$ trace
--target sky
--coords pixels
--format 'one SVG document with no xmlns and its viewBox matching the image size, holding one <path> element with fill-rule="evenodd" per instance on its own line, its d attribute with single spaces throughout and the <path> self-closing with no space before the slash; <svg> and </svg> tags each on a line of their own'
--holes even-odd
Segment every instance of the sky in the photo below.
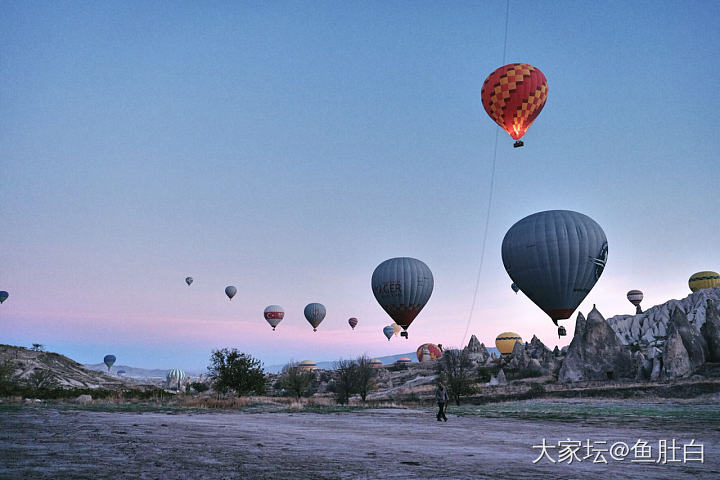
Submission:
<svg viewBox="0 0 720 480">
<path fill-rule="evenodd" d="M 511 137 L 500 131 L 491 204 L 491 176 L 497 127 L 481 107 L 480 90 L 484 79 L 504 62 L 505 1 L 448 2 L 398 1 L 340 2 L 1 2 L 0 17 L 0 288 L 11 296 L 0 308 L 0 343 L 28 346 L 36 342 L 83 363 L 100 363 L 104 354 L 115 353 L 119 365 L 204 371 L 213 348 L 238 348 L 270 365 L 305 359 L 319 361 L 410 352 L 424 341 L 462 347 L 472 333 L 489 346 L 500 331 L 515 331 L 528 340 L 535 334 L 549 347 L 571 342 L 576 315 L 564 322 L 569 334 L 559 341 L 553 323 L 526 296 L 513 293 L 499 253 L 504 234 L 517 220 L 539 211 L 562 208 L 587 214 L 602 226 L 610 243 L 607 268 L 578 311 L 587 313 L 594 303 L 605 317 L 634 312 L 625 292 L 639 287 L 645 294 L 644 308 L 689 295 L 687 277 L 699 270 L 720 270 L 718 197 L 720 148 L 715 130 L 720 122 L 720 2 L 537 2 L 510 0 L 505 63 L 526 62 L 538 67 L 548 79 L 549 95 L 544 109 L 523 139 L 526 147 L 513 149 Z M 378 263 L 398 255 L 422 259 L 433 272 L 435 287 L 430 301 L 409 329 L 409 339 L 386 340 L 381 329 L 391 321 L 372 296 L 369 279 Z M 309 302 L 323 302 L 329 313 L 315 333 L 302 316 Z M 264 307 L 280 303 L 287 315 L 274 333 L 263 319 Z M 488 231 L 477 301 L 465 338 L 487 221 Z M 222 292 L 228 284 L 239 290 L 232 302 Z M 352 315 L 360 320 L 353 332 L 346 323 Z"/>
</svg>

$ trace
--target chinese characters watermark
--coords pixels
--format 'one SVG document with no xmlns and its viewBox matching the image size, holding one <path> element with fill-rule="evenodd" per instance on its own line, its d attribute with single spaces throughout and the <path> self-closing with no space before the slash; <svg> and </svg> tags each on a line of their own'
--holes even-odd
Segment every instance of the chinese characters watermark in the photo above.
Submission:
<svg viewBox="0 0 720 480">
<path fill-rule="evenodd" d="M 572 464 L 574 462 L 608 463 L 608 459 L 612 461 L 628 461 L 636 463 L 670 464 L 674 463 L 683 464 L 694 462 L 704 463 L 704 445 L 692 439 L 687 443 L 682 443 L 674 438 L 670 440 L 662 439 L 655 444 L 639 439 L 632 445 L 621 441 L 612 443 L 606 441 L 576 440 L 561 440 L 554 444 L 548 444 L 544 437 L 540 445 L 533 445 L 532 448 L 540 450 L 538 457 L 534 459 L 533 464 L 541 461 Z"/>
</svg>

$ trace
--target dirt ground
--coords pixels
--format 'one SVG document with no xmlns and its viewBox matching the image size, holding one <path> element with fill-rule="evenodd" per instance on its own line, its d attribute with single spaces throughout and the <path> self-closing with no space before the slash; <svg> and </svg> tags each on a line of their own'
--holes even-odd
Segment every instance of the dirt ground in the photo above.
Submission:
<svg viewBox="0 0 720 480">
<path fill-rule="evenodd" d="M 448 423 L 437 422 L 430 410 L 388 409 L 341 413 L 134 412 L 112 412 L 53 406 L 0 406 L 0 479 L 125 479 L 266 479 L 487 479 L 513 478 L 524 479 L 703 479 L 720 478 L 720 426 L 715 422 L 673 420 L 600 422 L 591 420 L 573 421 L 501 418 L 478 415 L 448 415 Z M 659 440 L 676 441 L 678 462 L 665 464 L 631 462 L 633 451 L 623 460 L 614 460 L 605 452 L 607 464 L 592 463 L 592 459 L 554 464 L 546 459 L 534 464 L 541 450 L 531 448 L 542 443 L 543 437 L 552 447 L 564 440 L 590 441 L 594 449 L 624 441 L 630 447 L 641 438 L 652 447 L 653 462 L 658 456 Z M 704 463 L 683 462 L 683 445 L 693 440 L 704 447 Z M 558 461 L 557 447 L 549 452 Z M 585 457 L 585 448 L 580 448 L 579 458 Z"/>
</svg>

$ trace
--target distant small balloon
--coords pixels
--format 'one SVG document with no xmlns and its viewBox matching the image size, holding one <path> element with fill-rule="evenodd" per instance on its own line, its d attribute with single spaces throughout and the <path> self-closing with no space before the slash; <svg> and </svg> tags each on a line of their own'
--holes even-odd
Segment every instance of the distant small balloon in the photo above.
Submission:
<svg viewBox="0 0 720 480">
<path fill-rule="evenodd" d="M 402 328 L 396 323 L 394 322 L 389 326 L 393 327 L 394 331 L 394 335 L 396 336 L 401 332 Z"/>
<path fill-rule="evenodd" d="M 353 317 L 348 320 L 348 322 L 349 324 L 353 330 L 357 326 L 358 322 L 357 318 Z"/>
<path fill-rule="evenodd" d="M 115 356 L 110 354 L 111 355 L 106 355 L 103 360 L 104 364 L 107 366 L 109 372 L 112 365 L 116 362 L 116 358 Z"/>
<path fill-rule="evenodd" d="M 281 321 L 284 317 L 284 310 L 281 306 L 277 305 L 271 305 L 266 307 L 264 311 L 264 317 L 271 326 L 274 332 L 276 327 Z"/>
<path fill-rule="evenodd" d="M 519 291 L 520 290 L 518 286 L 514 283 L 511 284 L 511 289 L 517 294 Z"/>
<path fill-rule="evenodd" d="M 326 311 L 325 306 L 319 303 L 311 303 L 306 306 L 304 310 L 304 314 L 307 320 L 311 325 L 313 327 L 313 331 L 317 331 L 317 328 L 326 316 Z"/>
<path fill-rule="evenodd" d="M 237 292 L 237 291 L 236 287 L 232 286 L 227 286 L 225 289 L 225 293 L 231 301 L 233 297 L 234 297 Z"/>
<path fill-rule="evenodd" d="M 394 329 L 392 326 L 388 325 L 383 328 L 383 333 L 387 338 L 389 342 L 394 333 Z"/>
<path fill-rule="evenodd" d="M 193 278 L 191 277 L 186 277 L 185 281 L 189 287 L 193 282 Z"/>
<path fill-rule="evenodd" d="M 9 297 L 9 293 L 6 291 L 0 291 L 0 304 L 1 304 Z"/>
</svg>

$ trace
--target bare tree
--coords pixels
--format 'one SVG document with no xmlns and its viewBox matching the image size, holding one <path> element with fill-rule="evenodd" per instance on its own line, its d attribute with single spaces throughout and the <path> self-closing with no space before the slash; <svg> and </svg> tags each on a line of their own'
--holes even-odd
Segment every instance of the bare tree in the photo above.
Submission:
<svg viewBox="0 0 720 480">
<path fill-rule="evenodd" d="M 443 354 L 436 367 L 436 372 L 441 380 L 446 386 L 448 390 L 448 395 L 455 401 L 456 405 L 460 405 L 460 398 L 474 393 L 473 385 L 474 381 L 472 374 L 472 363 L 469 354 L 466 350 L 446 349 Z"/>
<path fill-rule="evenodd" d="M 31 350 L 33 351 L 37 351 L 41 352 L 44 351 L 44 344 L 34 343 L 33 342 Z"/>
<path fill-rule="evenodd" d="M 41 369 L 35 369 L 26 379 L 26 381 L 29 386 L 35 388 L 52 388 L 57 387 L 58 383 L 56 378 L 54 374 L 49 370 Z"/>
<path fill-rule="evenodd" d="M 355 385 L 355 391 L 360 394 L 362 401 L 365 402 L 368 393 L 375 388 L 375 382 L 374 378 L 377 371 L 371 364 L 372 359 L 364 354 L 355 360 L 355 373 L 354 377 Z"/>
<path fill-rule="evenodd" d="M 336 401 L 342 405 L 348 403 L 350 397 L 355 391 L 356 384 L 355 379 L 355 371 L 357 367 L 355 361 L 342 359 L 335 363 L 335 377 L 334 382 L 330 385 L 336 396 Z"/>
<path fill-rule="evenodd" d="M 310 396 L 313 391 L 312 387 L 315 381 L 315 373 L 311 371 L 305 371 L 301 370 L 295 361 L 284 366 L 280 376 L 276 382 L 275 387 L 284 389 L 292 393 L 298 399 L 302 396 Z"/>
</svg>

